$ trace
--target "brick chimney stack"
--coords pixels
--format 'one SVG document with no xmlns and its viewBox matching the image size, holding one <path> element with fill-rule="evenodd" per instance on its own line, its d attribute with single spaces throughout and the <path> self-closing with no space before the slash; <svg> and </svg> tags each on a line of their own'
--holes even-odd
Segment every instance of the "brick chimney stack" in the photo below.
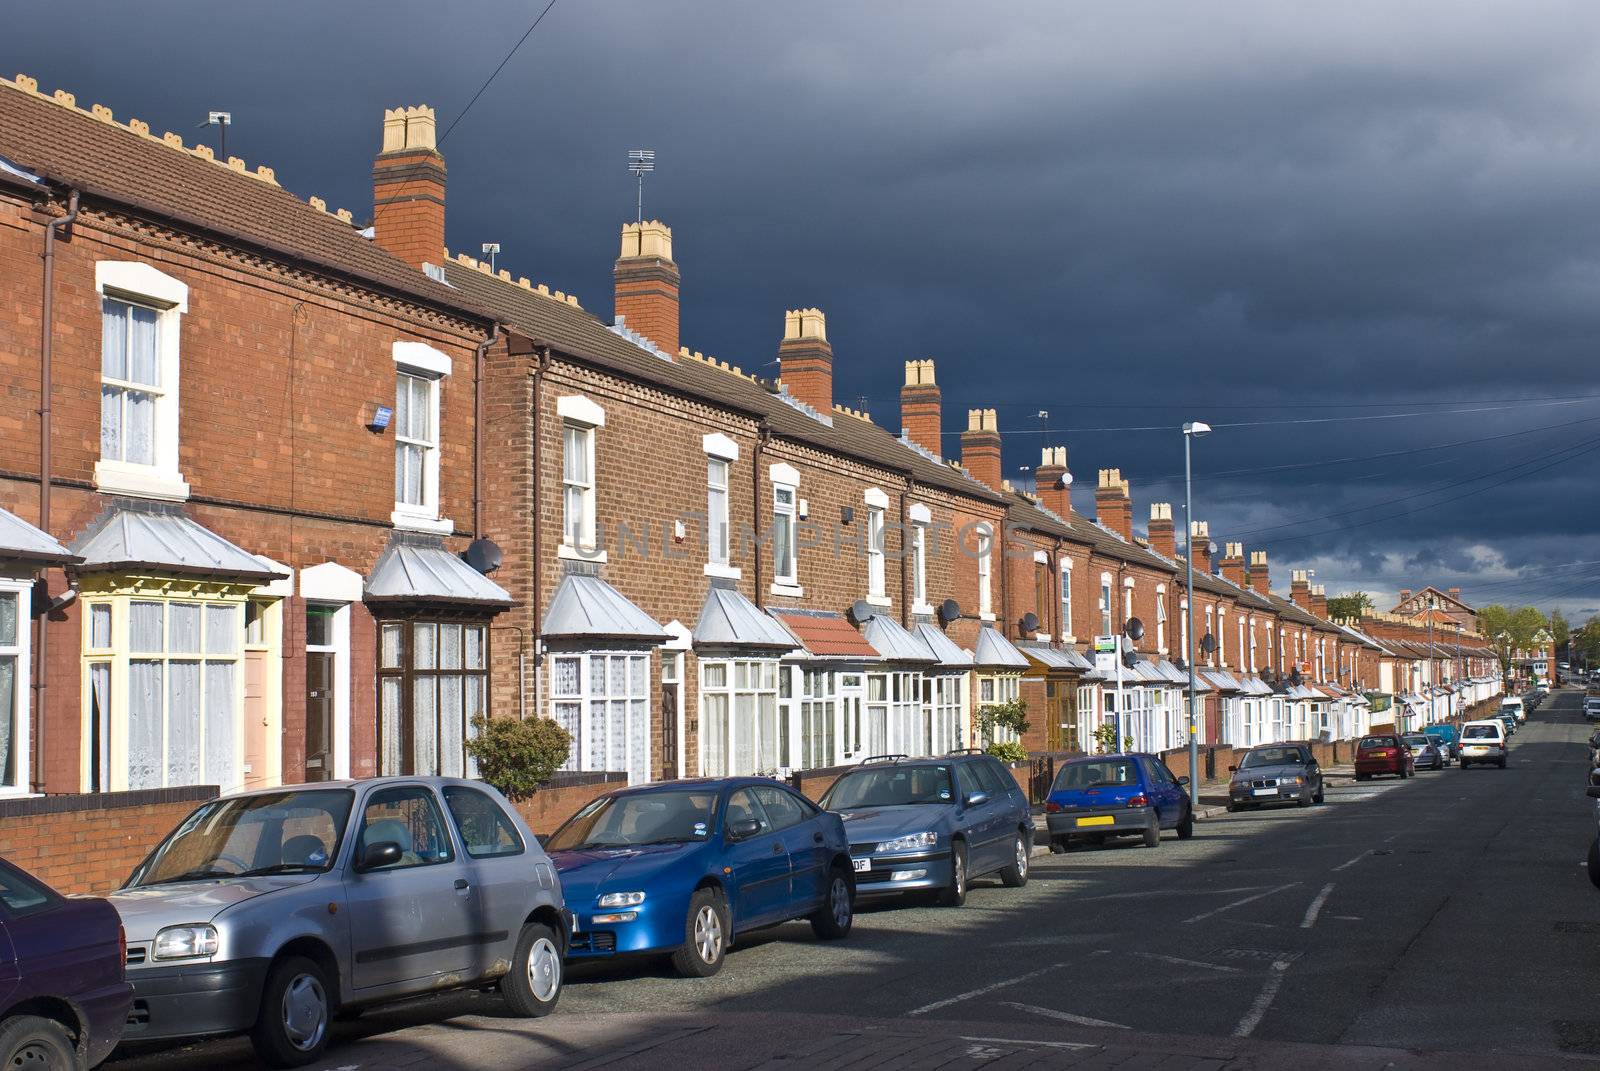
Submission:
<svg viewBox="0 0 1600 1071">
<path fill-rule="evenodd" d="M 1098 478 L 1096 494 L 1096 517 L 1103 527 L 1119 534 L 1128 542 L 1132 542 L 1132 512 L 1129 483 L 1122 478 L 1120 469 L 1103 469 L 1098 471 Z"/>
<path fill-rule="evenodd" d="M 1311 587 L 1311 594 L 1312 612 L 1320 618 L 1327 620 L 1329 615 L 1328 605 L 1324 584 Z"/>
<path fill-rule="evenodd" d="M 1411 598 L 1412 593 L 1412 589 L 1400 589 L 1399 594 L 1399 601 L 1403 603 Z"/>
<path fill-rule="evenodd" d="M 622 319 L 625 326 L 643 335 L 669 355 L 677 355 L 680 347 L 680 272 L 672 257 L 672 230 L 657 220 L 623 224 L 621 231 L 621 251 L 614 267 L 614 315 Z"/>
<path fill-rule="evenodd" d="M 1068 518 L 1072 515 L 1067 448 L 1063 446 L 1042 447 L 1040 464 L 1035 470 L 1036 493 L 1043 506 L 1063 518 Z"/>
<path fill-rule="evenodd" d="M 1290 592 L 1290 600 L 1297 606 L 1309 612 L 1312 610 L 1309 580 L 1309 572 L 1305 570 L 1293 570 L 1292 574 Z"/>
<path fill-rule="evenodd" d="M 436 122 L 433 108 L 426 106 L 385 109 L 382 148 L 373 166 L 375 241 L 384 249 L 419 269 L 426 263 L 442 264 L 445 256 L 445 194 L 447 173 L 444 160 L 436 147 Z"/>
<path fill-rule="evenodd" d="M 1148 527 L 1149 542 L 1153 550 L 1169 559 L 1176 559 L 1175 532 L 1171 503 L 1151 503 Z"/>
<path fill-rule="evenodd" d="M 1268 555 L 1266 551 L 1252 551 L 1249 557 L 1249 580 L 1252 590 L 1264 596 L 1270 593 L 1269 576 Z"/>
<path fill-rule="evenodd" d="M 1192 558 L 1194 571 L 1208 575 L 1211 573 L 1209 525 L 1207 521 L 1193 521 L 1190 525 L 1190 530 L 1186 553 Z"/>
<path fill-rule="evenodd" d="M 832 413 L 833 402 L 832 379 L 833 353 L 827 340 L 825 317 L 818 308 L 786 310 L 784 336 L 779 348 L 780 373 L 782 384 L 792 396 L 826 417 Z"/>
<path fill-rule="evenodd" d="M 1220 562 L 1220 566 L 1223 577 L 1236 586 L 1242 588 L 1246 587 L 1245 564 L 1244 554 L 1242 543 L 1230 542 L 1225 544 L 1224 555 Z"/>
<path fill-rule="evenodd" d="M 900 394 L 902 434 L 909 440 L 938 457 L 943 457 L 941 441 L 942 423 L 941 415 L 942 403 L 941 393 L 935 379 L 934 360 L 905 361 L 905 381 Z"/>
<path fill-rule="evenodd" d="M 1461 600 L 1461 588 L 1457 587 L 1452 587 L 1448 589 L 1447 594 L 1453 599 L 1459 601 Z"/>
<path fill-rule="evenodd" d="M 1002 491 L 1001 438 L 998 429 L 997 413 L 993 408 L 968 410 L 968 427 L 961 435 L 961 463 L 972 477 L 997 491 Z"/>
</svg>

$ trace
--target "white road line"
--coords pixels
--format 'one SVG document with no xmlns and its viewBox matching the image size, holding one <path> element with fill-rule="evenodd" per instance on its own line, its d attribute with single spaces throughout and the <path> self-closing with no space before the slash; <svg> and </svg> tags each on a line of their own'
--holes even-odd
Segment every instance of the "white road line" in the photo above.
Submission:
<svg viewBox="0 0 1600 1071">
<path fill-rule="evenodd" d="M 1135 952 L 1134 955 L 1175 965 L 1202 968 L 1220 972 L 1235 973 L 1240 972 L 1238 968 L 1178 957 L 1147 952 Z"/>
<path fill-rule="evenodd" d="M 1272 972 L 1250 1008 L 1234 1029 L 1233 1036 L 1241 1038 L 1248 1037 L 1260 1023 L 1273 1001 L 1281 985 L 1285 973 L 1291 962 L 1279 960 L 1272 963 Z"/>
<path fill-rule="evenodd" d="M 1312 928 L 1319 914 L 1334 888 L 1335 884 L 1330 882 L 1324 886 L 1309 907 L 1301 923 L 1301 928 L 1306 929 Z"/>
<path fill-rule="evenodd" d="M 1067 965 L 1058 963 L 1010 979 L 1004 980 L 948 998 L 931 1003 L 905 1013 L 908 1016 L 917 1016 L 990 993 L 1004 988 L 1034 979 L 1052 970 L 1061 968 Z"/>
<path fill-rule="evenodd" d="M 1370 853 L 1370 849 L 1347 861 L 1333 868 L 1333 872 L 1340 872 L 1352 866 L 1366 858 Z"/>
<path fill-rule="evenodd" d="M 1203 920 L 1257 900 L 1294 887 L 1301 883 L 1296 882 L 1278 886 L 1268 890 L 1230 903 L 1209 911 L 1185 919 L 1183 923 L 1191 923 Z"/>
<path fill-rule="evenodd" d="M 999 1002 L 1006 1006 L 1044 1017 L 1084 1026 L 1130 1030 L 1126 1025 L 1088 1017 L 1076 1015 L 1030 1004 L 1011 1002 Z"/>
<path fill-rule="evenodd" d="M 1086 897 L 1076 897 L 1071 901 L 1076 904 L 1104 900 L 1131 899 L 1135 898 L 1142 899 L 1154 896 L 1169 896 L 1222 895 L 1259 890 L 1268 887 L 1263 885 L 1246 886 L 1216 889 L 1181 889 L 1155 890 L 1109 894 Z"/>
<path fill-rule="evenodd" d="M 1045 1041 L 1029 1039 L 1015 1039 L 995 1037 L 975 1036 L 961 1036 L 961 1040 L 986 1043 L 1012 1044 L 1022 1046 L 1040 1046 L 1064 1049 L 1078 1050 L 1099 1048 L 1095 1043 L 1081 1043 L 1058 1041 Z"/>
</svg>

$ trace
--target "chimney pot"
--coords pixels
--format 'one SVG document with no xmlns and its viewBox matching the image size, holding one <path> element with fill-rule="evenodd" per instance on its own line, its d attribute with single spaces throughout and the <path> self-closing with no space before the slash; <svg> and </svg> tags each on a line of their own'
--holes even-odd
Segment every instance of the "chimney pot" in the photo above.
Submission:
<svg viewBox="0 0 1600 1071">
<path fill-rule="evenodd" d="M 906 438 L 937 457 L 942 457 L 942 396 L 935 379 L 934 360 L 905 361 L 905 382 L 901 390 L 901 427 Z"/>
<path fill-rule="evenodd" d="M 1176 557 L 1175 532 L 1171 503 L 1152 503 L 1150 509 L 1150 519 L 1148 525 L 1148 531 L 1151 547 L 1158 553 L 1170 559 Z"/>
<path fill-rule="evenodd" d="M 1125 541 L 1132 542 L 1132 511 L 1129 483 L 1122 478 L 1119 468 L 1099 470 L 1096 493 L 1096 517 L 1102 525 L 1122 536 Z"/>
<path fill-rule="evenodd" d="M 374 199 L 373 214 L 374 238 L 380 246 L 419 269 L 425 264 L 442 264 L 445 254 L 445 199 L 447 170 L 436 146 L 436 121 L 432 107 L 418 106 L 385 110 L 381 150 L 373 166 Z"/>
<path fill-rule="evenodd" d="M 1191 557 L 1195 571 L 1208 575 L 1212 573 L 1210 551 L 1209 523 L 1202 521 L 1191 521 L 1188 544 L 1185 551 Z"/>
<path fill-rule="evenodd" d="M 974 409 L 968 411 L 967 429 L 961 434 L 961 463 L 973 478 L 996 490 L 1003 489 L 1001 470 L 1001 443 L 996 409 Z"/>
<path fill-rule="evenodd" d="M 624 224 L 621 229 L 620 255 L 614 266 L 614 317 L 622 317 L 629 328 L 644 336 L 666 353 L 677 353 L 680 347 L 680 272 L 672 257 L 672 231 L 658 220 Z"/>
<path fill-rule="evenodd" d="M 1066 446 L 1044 446 L 1041 451 L 1041 461 L 1035 472 L 1036 493 L 1042 505 L 1047 509 L 1064 518 L 1069 517 L 1072 511 L 1070 488 L 1065 479 L 1068 473 L 1068 456 Z"/>
</svg>

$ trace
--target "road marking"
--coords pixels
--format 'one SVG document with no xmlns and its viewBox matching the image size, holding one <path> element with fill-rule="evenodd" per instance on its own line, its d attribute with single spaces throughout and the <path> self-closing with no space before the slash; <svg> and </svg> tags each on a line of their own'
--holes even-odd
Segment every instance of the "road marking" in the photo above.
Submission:
<svg viewBox="0 0 1600 1071">
<path fill-rule="evenodd" d="M 1295 887 L 1300 883 L 1296 882 L 1277 886 L 1266 891 L 1234 901 L 1215 909 L 1196 915 L 1184 920 L 1184 923 L 1191 923 L 1203 920 L 1285 890 Z"/>
<path fill-rule="evenodd" d="M 1336 885 L 1330 882 L 1324 886 L 1309 907 L 1301 923 L 1301 928 L 1310 929 L 1314 924 L 1325 903 Z"/>
<path fill-rule="evenodd" d="M 1029 981 L 1046 973 L 1067 965 L 1058 963 L 1010 979 L 1004 980 L 970 991 L 925 1005 L 906 1013 L 907 1016 L 917 1016 L 990 993 L 1007 987 Z"/>
<path fill-rule="evenodd" d="M 1289 961 L 1280 960 L 1272 963 L 1272 972 L 1250 1008 L 1234 1029 L 1233 1036 L 1241 1038 L 1248 1037 L 1260 1023 L 1273 1001 L 1281 985 L 1285 973 L 1290 965 Z"/>
<path fill-rule="evenodd" d="M 1202 894 L 1213 895 L 1222 895 L 1260 890 L 1268 887 L 1263 885 L 1254 885 L 1217 889 L 1174 889 L 1108 894 L 1103 894 L 1098 896 L 1073 898 L 1073 903 L 1082 903 L 1094 901 L 1137 898 L 1141 899 L 1153 896 L 1190 896 Z"/>
<path fill-rule="evenodd" d="M 1048 1041 L 1028 1039 L 1016 1039 L 976 1036 L 961 1036 L 959 1040 L 989 1043 L 1010 1044 L 1022 1046 L 1044 1046 L 1054 1048 L 1077 1050 L 1100 1048 L 1097 1044 L 1060 1041 Z"/>
<path fill-rule="evenodd" d="M 1354 865 L 1367 857 L 1370 853 L 1370 849 L 1347 861 L 1333 868 L 1333 872 L 1340 872 Z"/>
<path fill-rule="evenodd" d="M 1035 1005 L 1013 1002 L 1000 1002 L 1005 1006 L 1044 1017 L 1084 1026 L 1130 1030 L 1126 1025 L 1085 1016 L 1081 1016 Z"/>
<path fill-rule="evenodd" d="M 1147 952 L 1135 952 L 1134 955 L 1175 965 L 1197 967 L 1221 972 L 1238 973 L 1238 968 L 1204 962 L 1166 955 Z"/>
</svg>

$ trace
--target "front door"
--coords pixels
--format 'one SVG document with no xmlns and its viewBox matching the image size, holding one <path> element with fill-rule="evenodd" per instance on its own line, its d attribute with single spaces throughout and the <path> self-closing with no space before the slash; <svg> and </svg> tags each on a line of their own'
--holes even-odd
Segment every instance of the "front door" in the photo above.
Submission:
<svg viewBox="0 0 1600 1071">
<path fill-rule="evenodd" d="M 332 652 L 308 650 L 306 676 L 307 687 L 306 716 L 305 782 L 326 781 L 332 777 L 333 756 L 332 752 L 335 656 Z"/>
<path fill-rule="evenodd" d="M 1062 698 L 1064 686 L 1054 681 L 1045 681 L 1046 704 L 1046 751 L 1062 751 L 1065 731 Z"/>
<path fill-rule="evenodd" d="M 679 738 L 678 733 L 679 709 L 679 685 L 674 667 L 680 656 L 668 653 L 663 655 L 663 667 L 660 710 L 661 714 L 661 771 L 663 779 L 675 779 L 678 775 Z"/>
<path fill-rule="evenodd" d="M 246 649 L 244 657 L 244 715 L 245 719 L 244 788 L 249 789 L 259 787 L 264 783 L 268 772 L 267 747 L 267 732 L 269 724 L 267 684 L 269 653 L 265 650 Z"/>
</svg>

